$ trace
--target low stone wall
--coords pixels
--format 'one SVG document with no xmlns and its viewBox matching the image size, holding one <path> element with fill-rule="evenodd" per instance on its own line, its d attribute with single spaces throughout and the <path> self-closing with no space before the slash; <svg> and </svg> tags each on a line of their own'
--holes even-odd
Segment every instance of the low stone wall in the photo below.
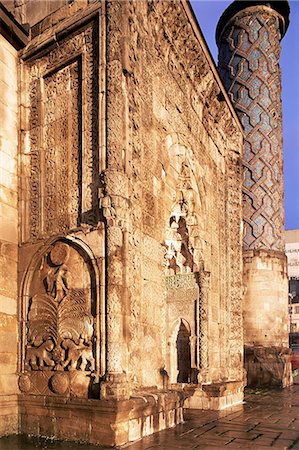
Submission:
<svg viewBox="0 0 299 450">
<path fill-rule="evenodd" d="M 245 368 L 247 372 L 247 385 L 250 387 L 280 387 L 284 388 L 293 384 L 291 364 L 291 349 L 284 347 L 250 346 L 245 346 Z"/>
<path fill-rule="evenodd" d="M 0 436 L 6 436 L 4 435 L 14 434 L 18 433 L 18 400 L 17 395 L 1 395 L 0 398 Z"/>
<path fill-rule="evenodd" d="M 192 387 L 191 385 L 185 386 L 184 391 L 186 393 L 185 408 L 209 410 L 221 410 L 242 403 L 244 396 L 244 383 L 241 381 L 230 381 L 226 382 L 223 382 L 204 384 L 200 387 Z"/>
<path fill-rule="evenodd" d="M 98 400 L 71 398 L 21 395 L 19 400 L 20 410 L 20 433 L 36 436 L 84 442 L 108 446 L 122 445 L 162 430 L 173 427 L 183 421 L 183 405 L 185 396 L 183 392 L 158 392 L 154 393 L 144 392 L 140 392 L 128 400 L 117 401 L 113 400 Z"/>
</svg>

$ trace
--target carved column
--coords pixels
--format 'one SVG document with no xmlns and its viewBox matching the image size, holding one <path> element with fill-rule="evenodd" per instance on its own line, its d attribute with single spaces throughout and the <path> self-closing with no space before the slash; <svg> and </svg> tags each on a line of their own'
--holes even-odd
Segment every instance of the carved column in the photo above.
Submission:
<svg viewBox="0 0 299 450">
<path fill-rule="evenodd" d="M 103 174 L 103 181 L 105 196 L 102 200 L 103 213 L 106 220 L 107 240 L 106 256 L 107 260 L 107 366 L 106 383 L 103 384 L 101 392 L 103 397 L 108 398 L 126 398 L 130 396 L 129 384 L 126 375 L 128 371 L 128 353 L 125 338 L 126 333 L 125 329 L 127 297 L 127 278 L 126 274 L 127 268 L 126 258 L 127 252 L 127 233 L 129 224 L 128 215 L 129 208 L 128 191 L 128 180 L 125 174 L 116 170 L 111 170 L 107 169 Z"/>
<path fill-rule="evenodd" d="M 107 363 L 106 382 L 101 385 L 101 397 L 106 398 L 129 398 L 130 392 L 128 378 L 128 346 L 127 337 L 129 325 L 128 312 L 128 296 L 127 275 L 128 259 L 129 197 L 128 170 L 126 159 L 128 144 L 128 121 L 127 88 L 125 77 L 125 57 L 127 53 L 126 40 L 126 26 L 127 16 L 125 12 L 126 2 L 114 1 L 107 1 L 106 6 L 107 33 L 106 39 L 107 89 L 106 106 L 107 110 L 106 135 L 106 170 L 102 171 L 103 195 L 101 205 L 105 219 L 106 231 L 106 274 L 107 288 L 106 292 L 107 304 Z"/>
<path fill-rule="evenodd" d="M 289 5 L 287 1 L 235 1 L 229 6 L 220 19 L 217 29 L 217 42 L 219 49 L 219 71 L 225 86 L 230 94 L 244 129 L 245 135 L 243 151 L 243 219 L 244 229 L 243 246 L 245 297 L 244 302 L 244 315 L 245 363 L 249 384 L 258 385 L 268 384 L 270 378 L 273 384 L 286 386 L 290 381 L 290 366 L 286 358 L 282 359 L 278 357 L 288 345 L 287 322 L 287 302 L 288 286 L 283 238 L 284 228 L 282 135 L 281 75 L 279 64 L 280 52 L 280 42 L 286 31 L 289 21 Z M 263 355 L 256 364 L 255 352 Z M 277 369 L 281 366 L 285 366 L 286 370 Z"/>
<path fill-rule="evenodd" d="M 210 290 L 210 272 L 205 271 L 201 271 L 199 275 L 200 293 L 200 301 L 199 305 L 200 321 L 199 325 L 200 329 L 199 344 L 200 342 L 199 357 L 199 365 L 202 370 L 201 371 L 202 382 L 210 381 L 209 378 L 208 339 L 209 336 L 208 317 L 209 294 Z"/>
</svg>

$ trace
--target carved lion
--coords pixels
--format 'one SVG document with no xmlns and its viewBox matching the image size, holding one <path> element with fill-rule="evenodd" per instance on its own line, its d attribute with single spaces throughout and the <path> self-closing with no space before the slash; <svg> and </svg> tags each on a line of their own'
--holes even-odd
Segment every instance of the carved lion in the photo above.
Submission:
<svg viewBox="0 0 299 450">
<path fill-rule="evenodd" d="M 85 370 L 89 361 L 90 365 L 90 370 L 94 370 L 94 358 L 92 354 L 92 345 L 90 341 L 87 347 L 84 343 L 84 339 L 80 338 L 79 340 L 79 344 L 76 344 L 73 340 L 69 339 L 64 340 L 61 345 L 64 349 L 68 351 L 68 355 L 66 361 L 62 364 L 63 368 L 69 366 L 69 370 L 76 370 L 78 361 L 81 359 L 81 362 L 79 366 L 79 370 Z"/>
<path fill-rule="evenodd" d="M 26 352 L 26 363 L 34 370 L 40 370 L 44 369 L 45 365 L 51 367 L 55 366 L 55 363 L 50 357 L 48 353 L 54 349 L 54 345 L 53 340 L 49 339 L 44 342 L 38 347 L 27 347 Z"/>
</svg>

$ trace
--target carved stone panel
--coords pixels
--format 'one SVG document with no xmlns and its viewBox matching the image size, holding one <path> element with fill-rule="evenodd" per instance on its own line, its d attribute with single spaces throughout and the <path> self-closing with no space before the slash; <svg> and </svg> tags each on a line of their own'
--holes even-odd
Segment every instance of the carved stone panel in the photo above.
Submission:
<svg viewBox="0 0 299 450">
<path fill-rule="evenodd" d="M 191 382 L 198 383 L 199 361 L 199 350 L 200 320 L 198 308 L 200 296 L 198 278 L 198 273 L 183 273 L 164 277 L 165 278 L 167 309 L 168 333 L 168 342 L 169 346 L 168 359 L 168 367 L 171 383 Z"/>
<path fill-rule="evenodd" d="M 43 156 L 44 176 L 43 195 L 42 199 L 44 231 L 48 234 L 58 231 L 63 231 L 77 226 L 80 215 L 80 186 L 78 182 L 81 177 L 81 151 L 79 137 L 79 132 L 81 128 L 81 97 L 80 93 L 81 73 L 81 65 L 79 59 L 53 73 L 43 79 L 44 105 L 43 142 L 44 151 Z"/>
<path fill-rule="evenodd" d="M 198 271 L 199 264 L 197 247 L 198 245 L 198 237 L 199 233 L 197 220 L 197 216 L 195 212 L 195 203 L 198 199 L 192 187 L 191 176 L 191 172 L 187 162 L 183 162 L 181 166 L 175 201 L 166 230 L 165 249 L 165 264 L 167 271 L 167 275 L 191 273 Z"/>
<path fill-rule="evenodd" d="M 94 294 L 91 288 L 92 280 L 88 266 L 79 252 L 65 242 L 57 241 L 41 259 L 33 275 L 30 288 L 28 305 L 25 314 L 25 339 L 24 346 L 25 360 L 24 373 L 20 379 L 20 389 L 24 392 L 41 392 L 41 385 L 46 384 L 55 394 L 63 394 L 68 392 L 73 380 L 79 377 L 69 372 L 81 372 L 81 377 L 88 389 L 88 379 L 96 369 L 95 364 L 95 303 Z M 61 372 L 60 376 L 52 372 Z"/>
<path fill-rule="evenodd" d="M 26 235 L 31 239 L 63 233 L 76 228 L 82 223 L 95 224 L 97 220 L 98 196 L 98 79 L 98 27 L 91 24 L 77 34 L 60 42 L 59 46 L 39 58 L 26 60 L 29 76 L 29 116 L 30 162 L 28 216 L 28 229 Z"/>
</svg>

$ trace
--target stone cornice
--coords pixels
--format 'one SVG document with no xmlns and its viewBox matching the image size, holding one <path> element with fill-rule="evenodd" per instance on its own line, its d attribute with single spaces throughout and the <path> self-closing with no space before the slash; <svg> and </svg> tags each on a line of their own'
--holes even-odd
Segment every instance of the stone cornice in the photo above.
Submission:
<svg viewBox="0 0 299 450">
<path fill-rule="evenodd" d="M 0 1 L 0 31 L 1 35 L 5 37 L 16 50 L 20 50 L 21 48 L 25 47 L 28 41 L 28 30 L 22 25 L 17 22 L 13 16 L 4 6 Z"/>
<path fill-rule="evenodd" d="M 101 6 L 99 2 L 94 3 L 70 17 L 68 17 L 63 20 L 32 39 L 23 51 L 21 56 L 24 61 L 29 60 L 34 57 L 38 57 L 43 56 L 44 52 L 48 52 L 51 47 L 58 45 L 58 42 L 96 17 L 99 13 Z"/>
</svg>

